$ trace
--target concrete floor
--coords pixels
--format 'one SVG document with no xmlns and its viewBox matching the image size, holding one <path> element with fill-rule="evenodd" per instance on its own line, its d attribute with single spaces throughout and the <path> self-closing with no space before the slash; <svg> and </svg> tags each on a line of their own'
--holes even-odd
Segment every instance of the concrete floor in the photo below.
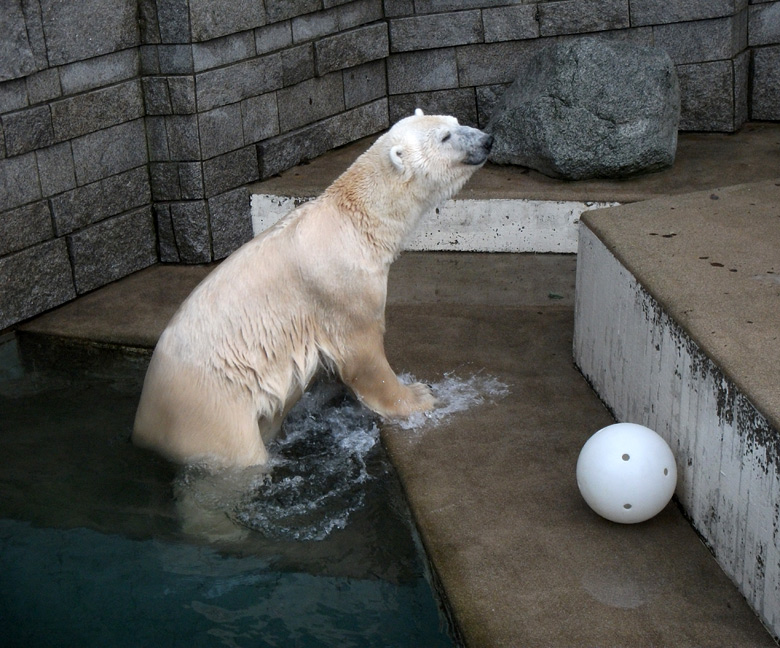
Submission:
<svg viewBox="0 0 780 648">
<path fill-rule="evenodd" d="M 574 470 L 579 450 L 590 435 L 613 420 L 571 362 L 575 258 L 568 256 L 404 253 L 390 272 L 386 346 L 392 366 L 434 383 L 446 373 L 491 375 L 509 386 L 509 394 L 417 431 L 387 424 L 382 436 L 401 478 L 437 580 L 463 642 L 470 648 L 512 646 L 771 646 L 776 645 L 672 502 L 657 518 L 639 525 L 623 526 L 604 521 L 589 510 L 577 492 Z M 516 170 L 489 168 L 480 172 L 465 191 L 522 193 L 527 198 L 564 197 L 629 201 L 775 176 L 780 129 L 758 124 L 747 126 L 742 135 L 682 136 L 676 170 L 621 182 L 563 183 Z M 156 266 L 81 298 L 20 328 L 26 333 L 62 336 L 102 343 L 152 346 L 174 309 L 209 268 Z M 303 181 L 317 193 L 356 153 L 351 147 L 267 182 Z"/>
</svg>

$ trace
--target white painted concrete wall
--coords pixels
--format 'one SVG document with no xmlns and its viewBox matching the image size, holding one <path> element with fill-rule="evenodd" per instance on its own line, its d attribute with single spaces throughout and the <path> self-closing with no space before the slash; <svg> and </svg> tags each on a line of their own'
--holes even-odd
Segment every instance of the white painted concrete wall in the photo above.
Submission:
<svg viewBox="0 0 780 648">
<path fill-rule="evenodd" d="M 580 228 L 575 310 L 574 354 L 577 365 L 619 421 L 637 422 L 655 430 L 668 441 L 676 457 L 678 469 L 678 499 L 722 567 L 733 580 L 776 638 L 780 631 L 780 435 L 668 315 L 586 226 Z"/>
<path fill-rule="evenodd" d="M 617 204 L 573 201 L 489 200 L 455 199 L 447 202 L 434 213 L 426 216 L 404 246 L 404 250 L 431 251 L 527 252 L 546 253 L 577 253 L 577 228 L 581 214 L 585 211 Z M 252 220 L 255 234 L 265 230 L 292 209 L 310 198 L 297 198 L 260 194 L 252 195 Z"/>
</svg>

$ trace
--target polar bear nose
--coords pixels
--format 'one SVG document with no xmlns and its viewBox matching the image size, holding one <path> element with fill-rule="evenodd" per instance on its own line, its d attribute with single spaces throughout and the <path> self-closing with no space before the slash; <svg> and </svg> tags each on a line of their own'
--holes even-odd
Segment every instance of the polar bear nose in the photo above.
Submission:
<svg viewBox="0 0 780 648">
<path fill-rule="evenodd" d="M 464 163 L 470 165 L 480 165 L 485 162 L 492 148 L 494 140 L 494 136 L 472 128 L 472 137 L 470 140 L 471 144 L 468 148 Z"/>
</svg>

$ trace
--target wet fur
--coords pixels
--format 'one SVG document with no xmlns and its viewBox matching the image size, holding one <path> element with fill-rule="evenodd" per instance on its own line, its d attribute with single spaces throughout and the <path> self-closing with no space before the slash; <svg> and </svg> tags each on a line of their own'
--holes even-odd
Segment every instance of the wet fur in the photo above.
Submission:
<svg viewBox="0 0 780 648">
<path fill-rule="evenodd" d="M 148 369 L 134 427 L 133 441 L 180 463 L 203 462 L 213 465 L 241 467 L 262 464 L 267 460 L 266 445 L 279 430 L 282 420 L 323 364 L 333 370 L 367 407 L 385 417 L 399 417 L 434 408 L 434 398 L 425 384 L 402 385 L 385 358 L 383 339 L 385 330 L 384 316 L 388 271 L 405 237 L 423 214 L 456 193 L 487 156 L 492 139 L 478 131 L 458 125 L 452 117 L 414 115 L 399 122 L 358 159 L 319 198 L 300 207 L 232 254 L 191 293 L 162 334 Z"/>
</svg>

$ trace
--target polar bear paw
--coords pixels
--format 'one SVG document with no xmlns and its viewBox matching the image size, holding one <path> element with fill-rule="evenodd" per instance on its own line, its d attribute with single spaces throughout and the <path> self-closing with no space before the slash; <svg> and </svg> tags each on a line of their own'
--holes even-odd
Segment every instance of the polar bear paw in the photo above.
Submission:
<svg viewBox="0 0 780 648">
<path fill-rule="evenodd" d="M 406 394 L 399 404 L 401 409 L 400 416 L 407 416 L 417 412 L 429 411 L 435 409 L 437 402 L 429 385 L 419 382 L 406 385 Z"/>
</svg>

